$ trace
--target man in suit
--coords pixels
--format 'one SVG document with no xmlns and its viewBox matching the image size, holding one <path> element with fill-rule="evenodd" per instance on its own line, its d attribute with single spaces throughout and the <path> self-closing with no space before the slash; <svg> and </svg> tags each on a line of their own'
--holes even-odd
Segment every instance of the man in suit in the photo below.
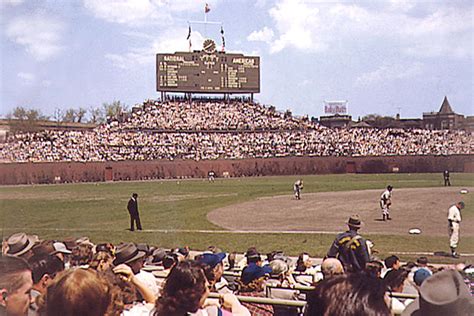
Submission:
<svg viewBox="0 0 474 316">
<path fill-rule="evenodd" d="M 138 209 L 138 200 L 137 202 L 138 195 L 137 193 L 133 193 L 128 203 L 127 208 L 130 215 L 130 231 L 134 231 L 134 224 L 135 222 L 138 230 L 142 230 Z"/>
</svg>

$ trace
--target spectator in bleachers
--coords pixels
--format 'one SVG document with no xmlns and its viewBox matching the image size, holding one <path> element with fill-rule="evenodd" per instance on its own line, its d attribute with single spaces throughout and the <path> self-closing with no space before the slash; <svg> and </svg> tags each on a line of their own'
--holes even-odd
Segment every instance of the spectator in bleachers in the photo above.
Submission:
<svg viewBox="0 0 474 316">
<path fill-rule="evenodd" d="M 77 246 L 72 250 L 71 265 L 73 267 L 82 267 L 87 268 L 93 256 L 93 252 L 92 251 L 93 247 L 91 244 L 87 243 L 82 243 Z"/>
<path fill-rule="evenodd" d="M 296 281 L 293 279 L 289 265 L 284 260 L 278 259 L 270 261 L 269 266 L 272 271 L 269 278 L 264 283 L 268 297 L 277 299 L 294 300 L 298 300 L 299 296 L 299 291 L 291 289 L 296 285 Z M 284 306 L 273 306 L 274 315 L 286 315 L 284 316 L 298 315 L 298 309 Z"/>
<path fill-rule="evenodd" d="M 171 271 L 167 278 L 161 297 L 157 299 L 154 315 L 157 316 L 192 315 L 218 315 L 220 308 L 215 305 L 205 306 L 210 290 L 210 285 L 205 275 L 201 265 L 197 261 L 187 261 L 179 262 Z M 223 294 L 223 306 L 229 308 L 233 315 L 250 315 L 246 309 L 241 305 L 233 294 Z"/>
<path fill-rule="evenodd" d="M 57 256 L 48 254 L 43 254 L 39 253 L 31 257 L 28 262 L 32 270 L 32 274 L 33 284 L 31 292 L 31 297 L 33 302 L 30 306 L 29 315 L 36 315 L 38 307 L 36 303 L 36 298 L 41 295 L 44 295 L 48 286 L 49 286 L 56 276 L 56 274 L 64 270 L 64 263 Z"/>
<path fill-rule="evenodd" d="M 212 288 L 212 291 L 217 292 L 223 294 L 228 293 L 232 293 L 228 286 L 228 283 L 225 278 L 223 278 L 224 267 L 223 262 L 227 254 L 221 252 L 216 254 L 210 253 L 204 253 L 196 258 L 197 261 L 203 265 L 203 268 L 207 278 Z"/>
<path fill-rule="evenodd" d="M 395 255 L 391 255 L 384 260 L 385 268 L 387 268 L 383 271 L 382 276 L 382 277 L 390 271 L 393 270 L 397 270 L 400 268 L 401 264 L 399 258 Z"/>
<path fill-rule="evenodd" d="M 470 294 L 468 288 L 464 283 L 462 276 L 457 271 L 451 270 L 446 270 L 434 274 L 425 280 L 422 284 L 419 290 L 419 296 L 414 302 L 407 306 L 402 314 L 403 316 L 430 315 L 455 315 L 466 316 L 471 315 L 474 308 L 474 299 Z"/>
<path fill-rule="evenodd" d="M 403 269 L 392 269 L 386 273 L 383 279 L 384 284 L 387 286 L 389 291 L 392 292 L 402 293 L 404 289 L 405 283 L 408 277 L 408 271 Z M 406 306 L 414 301 L 410 299 L 405 299 L 405 300 L 394 297 L 390 297 L 390 306 L 392 313 L 397 315 L 402 313 Z"/>
<path fill-rule="evenodd" d="M 69 250 L 63 242 L 54 242 L 53 245 L 54 250 L 51 254 L 55 255 L 56 256 L 64 263 L 68 261 L 69 261 L 72 251 Z"/>
<path fill-rule="evenodd" d="M 327 279 L 332 277 L 335 276 L 344 274 L 344 269 L 342 264 L 341 261 L 335 258 L 327 258 L 322 262 L 321 267 L 321 271 L 323 275 L 323 279 Z"/>
<path fill-rule="evenodd" d="M 381 278 L 383 269 L 384 269 L 384 264 L 381 262 L 376 260 L 372 260 L 366 264 L 365 271 L 366 273 L 371 275 L 377 278 Z"/>
<path fill-rule="evenodd" d="M 121 264 L 125 264 L 130 267 L 134 274 L 137 279 L 143 283 L 152 291 L 153 295 L 158 296 L 159 292 L 159 288 L 156 279 L 152 273 L 142 270 L 144 263 L 146 252 L 140 251 L 134 243 L 125 243 L 118 246 L 115 255 L 115 259 L 112 263 L 116 266 Z"/>
<path fill-rule="evenodd" d="M 317 284 L 315 288 L 307 297 L 308 306 L 305 315 L 308 316 L 319 316 L 340 315 L 349 316 L 368 315 L 387 316 L 391 315 L 385 299 L 385 287 L 382 280 L 363 273 L 352 273 L 350 274 L 333 277 L 322 281 Z"/>
<path fill-rule="evenodd" d="M 108 270 L 112 267 L 114 258 L 109 252 L 105 251 L 97 251 L 93 256 L 91 261 L 89 265 L 90 268 L 95 270 L 99 272 L 103 272 Z"/>
<path fill-rule="evenodd" d="M 88 270 L 81 268 L 67 270 L 58 275 L 48 287 L 45 295 L 40 297 L 38 304 L 40 314 L 47 316 L 79 315 L 98 316 L 104 316 L 112 303 L 112 299 L 110 289 L 110 285 L 93 270 Z"/>
<path fill-rule="evenodd" d="M 39 242 L 38 236 L 34 235 L 28 235 L 22 232 L 23 233 L 16 233 L 10 236 L 7 240 L 5 246 L 4 253 L 11 256 L 20 257 L 27 260 L 34 254 L 32 250 L 35 245 Z"/>
<path fill-rule="evenodd" d="M 33 285 L 31 269 L 25 260 L 19 257 L 7 256 L 2 255 L 0 258 L 0 315 L 6 315 L 23 316 L 27 315 L 29 306 L 31 301 L 30 292 Z"/>
</svg>

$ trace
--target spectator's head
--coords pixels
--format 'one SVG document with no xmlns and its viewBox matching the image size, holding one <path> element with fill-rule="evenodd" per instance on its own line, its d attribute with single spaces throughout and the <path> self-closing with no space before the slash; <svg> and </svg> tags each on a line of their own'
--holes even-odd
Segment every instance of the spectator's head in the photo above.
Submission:
<svg viewBox="0 0 474 316">
<path fill-rule="evenodd" d="M 207 279 L 212 284 L 220 280 L 223 274 L 224 269 L 223 265 L 223 261 L 227 254 L 223 253 L 213 254 L 206 253 L 201 255 L 197 261 L 202 264 L 203 264 Z"/>
<path fill-rule="evenodd" d="M 296 265 L 296 271 L 303 272 L 307 269 L 312 267 L 312 261 L 308 253 L 304 252 L 299 254 Z"/>
<path fill-rule="evenodd" d="M 241 282 L 245 285 L 247 285 L 253 281 L 264 277 L 269 275 L 272 271 L 270 267 L 268 266 L 264 266 L 262 267 L 258 265 L 250 265 L 246 267 L 245 267 L 241 275 Z"/>
<path fill-rule="evenodd" d="M 254 247 L 252 247 L 248 249 L 245 255 L 248 264 L 253 263 L 258 263 L 262 261 L 261 257 L 256 248 Z"/>
<path fill-rule="evenodd" d="M 7 240 L 7 245 L 8 249 L 6 253 L 11 256 L 20 257 L 26 260 L 33 255 L 32 249 L 39 240 L 36 235 L 28 235 L 22 232 L 23 233 L 16 233 L 10 236 Z"/>
<path fill-rule="evenodd" d="M 380 278 L 384 266 L 382 262 L 378 261 L 371 261 L 367 263 L 365 269 L 366 273 L 375 277 Z"/>
<path fill-rule="evenodd" d="M 89 264 L 92 258 L 93 254 L 92 250 L 93 248 L 94 247 L 87 243 L 84 243 L 80 244 L 72 250 L 72 255 L 71 262 L 72 266 L 80 266 Z"/>
<path fill-rule="evenodd" d="M 96 245 L 95 252 L 107 252 L 112 255 L 115 253 L 115 248 L 113 244 L 109 243 L 101 243 Z"/>
<path fill-rule="evenodd" d="M 360 229 L 361 225 L 361 220 L 359 216 L 359 215 L 356 214 L 351 216 L 350 217 L 347 222 L 348 227 L 352 230 L 356 230 Z"/>
<path fill-rule="evenodd" d="M 105 315 L 108 308 L 111 303 L 110 285 L 93 270 L 88 270 L 79 268 L 65 271 L 57 276 L 50 286 L 47 289 L 46 294 L 40 302 L 40 312 L 48 316 L 77 315 L 81 315 L 100 316 Z"/>
<path fill-rule="evenodd" d="M 424 281 L 433 274 L 431 272 L 424 268 L 423 268 L 416 270 L 413 276 L 413 279 L 415 283 L 417 286 L 421 286 Z"/>
<path fill-rule="evenodd" d="M 428 258 L 424 256 L 417 258 L 417 265 L 420 267 L 426 267 L 428 264 Z"/>
<path fill-rule="evenodd" d="M 167 255 L 167 251 L 165 249 L 159 248 L 157 249 L 155 249 L 152 254 L 152 258 L 151 263 L 154 264 L 162 264 L 163 260 L 166 256 Z"/>
<path fill-rule="evenodd" d="M 392 269 L 396 270 L 400 268 L 400 261 L 398 257 L 394 255 L 392 255 L 388 257 L 384 260 L 385 265 L 387 269 Z"/>
<path fill-rule="evenodd" d="M 367 315 L 390 315 L 390 311 L 385 300 L 385 292 L 386 288 L 380 279 L 361 273 L 353 273 L 334 277 L 320 281 L 312 292 L 308 294 L 307 298 L 308 304 L 307 315 L 313 316 L 326 315 L 342 315 L 346 316 Z"/>
<path fill-rule="evenodd" d="M 173 315 L 184 315 L 196 312 L 203 304 L 209 293 L 210 285 L 199 263 L 195 261 L 184 261 L 178 263 L 171 271 L 168 276 L 161 295 L 156 304 L 156 316 Z"/>
<path fill-rule="evenodd" d="M 112 266 L 114 258 L 113 257 L 108 251 L 100 251 L 96 253 L 95 253 L 91 261 L 89 266 L 90 268 L 100 272 L 106 271 Z"/>
<path fill-rule="evenodd" d="M 132 270 L 134 274 L 138 274 L 143 266 L 146 253 L 144 251 L 140 251 L 134 243 L 125 243 L 118 246 L 116 250 L 115 257 L 113 264 L 116 266 L 120 264 L 125 264 L 129 266 Z"/>
<path fill-rule="evenodd" d="M 269 266 L 271 270 L 270 276 L 274 278 L 284 278 L 287 274 L 289 271 L 289 267 L 287 263 L 283 260 L 279 259 L 275 259 L 269 263 Z"/>
<path fill-rule="evenodd" d="M 72 253 L 73 252 L 69 250 L 64 243 L 60 242 L 54 242 L 53 245 L 54 250 L 52 253 L 52 254 L 57 256 L 60 260 L 64 262 L 65 260 L 65 256 L 71 255 Z"/>
<path fill-rule="evenodd" d="M 170 269 L 174 267 L 179 261 L 177 255 L 173 253 L 169 253 L 163 258 L 162 263 L 164 268 L 166 269 Z"/>
<path fill-rule="evenodd" d="M 55 278 L 56 274 L 64 270 L 64 263 L 58 257 L 54 255 L 44 254 L 39 254 L 31 257 L 28 262 L 32 270 L 33 285 L 34 289 L 43 294 L 45 293 L 46 289 L 53 280 Z"/>
<path fill-rule="evenodd" d="M 424 281 L 419 289 L 419 297 L 405 309 L 402 315 L 410 315 L 414 316 L 423 315 L 471 315 L 474 308 L 474 299 L 469 292 L 468 288 L 464 283 L 462 276 L 457 271 L 451 270 L 444 270 L 444 271 L 436 273 Z"/>
<path fill-rule="evenodd" d="M 342 264 L 338 259 L 334 258 L 327 258 L 322 262 L 321 267 L 321 271 L 323 275 L 324 279 L 326 279 L 336 275 L 340 275 L 344 273 L 344 270 Z"/>
<path fill-rule="evenodd" d="M 26 315 L 31 301 L 30 293 L 33 283 L 31 274 L 31 270 L 26 261 L 21 258 L 10 256 L 0 256 L 0 314 L 5 315 L 23 316 Z"/>
<path fill-rule="evenodd" d="M 408 271 L 403 269 L 399 269 L 397 270 L 391 270 L 385 275 L 383 280 L 386 285 L 391 291 L 396 292 L 401 292 L 403 291 L 404 283 L 408 276 Z"/>
</svg>

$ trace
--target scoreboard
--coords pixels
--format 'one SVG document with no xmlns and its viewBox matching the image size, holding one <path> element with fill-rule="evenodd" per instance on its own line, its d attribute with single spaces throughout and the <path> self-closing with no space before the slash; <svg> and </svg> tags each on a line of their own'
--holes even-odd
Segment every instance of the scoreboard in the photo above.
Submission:
<svg viewBox="0 0 474 316">
<path fill-rule="evenodd" d="M 204 51 L 184 52 L 177 52 L 173 54 L 157 54 L 156 59 L 157 91 L 170 92 L 211 93 L 260 93 L 260 58 L 255 56 L 245 56 L 242 54 L 233 54 L 213 51 L 209 52 Z"/>
</svg>

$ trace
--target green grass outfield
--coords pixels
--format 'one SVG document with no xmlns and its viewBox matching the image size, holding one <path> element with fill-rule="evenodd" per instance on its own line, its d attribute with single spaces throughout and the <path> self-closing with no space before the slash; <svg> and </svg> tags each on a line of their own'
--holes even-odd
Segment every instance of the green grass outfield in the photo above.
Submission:
<svg viewBox="0 0 474 316">
<path fill-rule="evenodd" d="M 158 181 L 52 185 L 0 186 L 0 226 L 4 237 L 19 231 L 38 235 L 42 238 L 60 239 L 87 236 L 95 243 L 107 241 L 115 243 L 123 241 L 144 242 L 163 247 L 174 247 L 187 245 L 195 249 L 204 249 L 211 245 L 215 245 L 226 251 L 244 251 L 250 246 L 256 246 L 262 252 L 281 249 L 291 256 L 307 250 L 313 256 L 323 257 L 334 238 L 334 234 L 283 234 L 273 233 L 259 234 L 255 233 L 243 234 L 218 232 L 221 228 L 207 221 L 206 214 L 213 209 L 266 196 L 292 194 L 292 185 L 298 176 L 270 177 L 218 179 L 212 184 L 204 180 L 168 180 Z M 368 175 L 351 174 L 333 175 L 304 175 L 305 193 L 312 192 L 382 189 L 389 183 L 396 188 L 434 187 L 442 185 L 442 174 L 390 174 Z M 391 252 L 431 252 L 447 248 L 448 237 L 377 235 L 369 235 L 383 258 Z M 132 192 L 139 193 L 139 207 L 144 229 L 160 230 L 151 232 L 128 232 L 129 220 L 126 205 Z M 451 174 L 455 186 L 474 186 L 474 174 Z M 460 252 L 474 253 L 474 237 L 461 236 Z M 462 216 L 474 216 L 474 198 L 469 193 L 465 198 L 466 206 Z M 400 255 L 406 260 L 416 258 L 416 255 Z M 434 259 L 438 260 L 450 262 L 450 259 Z M 196 233 L 192 230 L 205 230 Z"/>
</svg>

